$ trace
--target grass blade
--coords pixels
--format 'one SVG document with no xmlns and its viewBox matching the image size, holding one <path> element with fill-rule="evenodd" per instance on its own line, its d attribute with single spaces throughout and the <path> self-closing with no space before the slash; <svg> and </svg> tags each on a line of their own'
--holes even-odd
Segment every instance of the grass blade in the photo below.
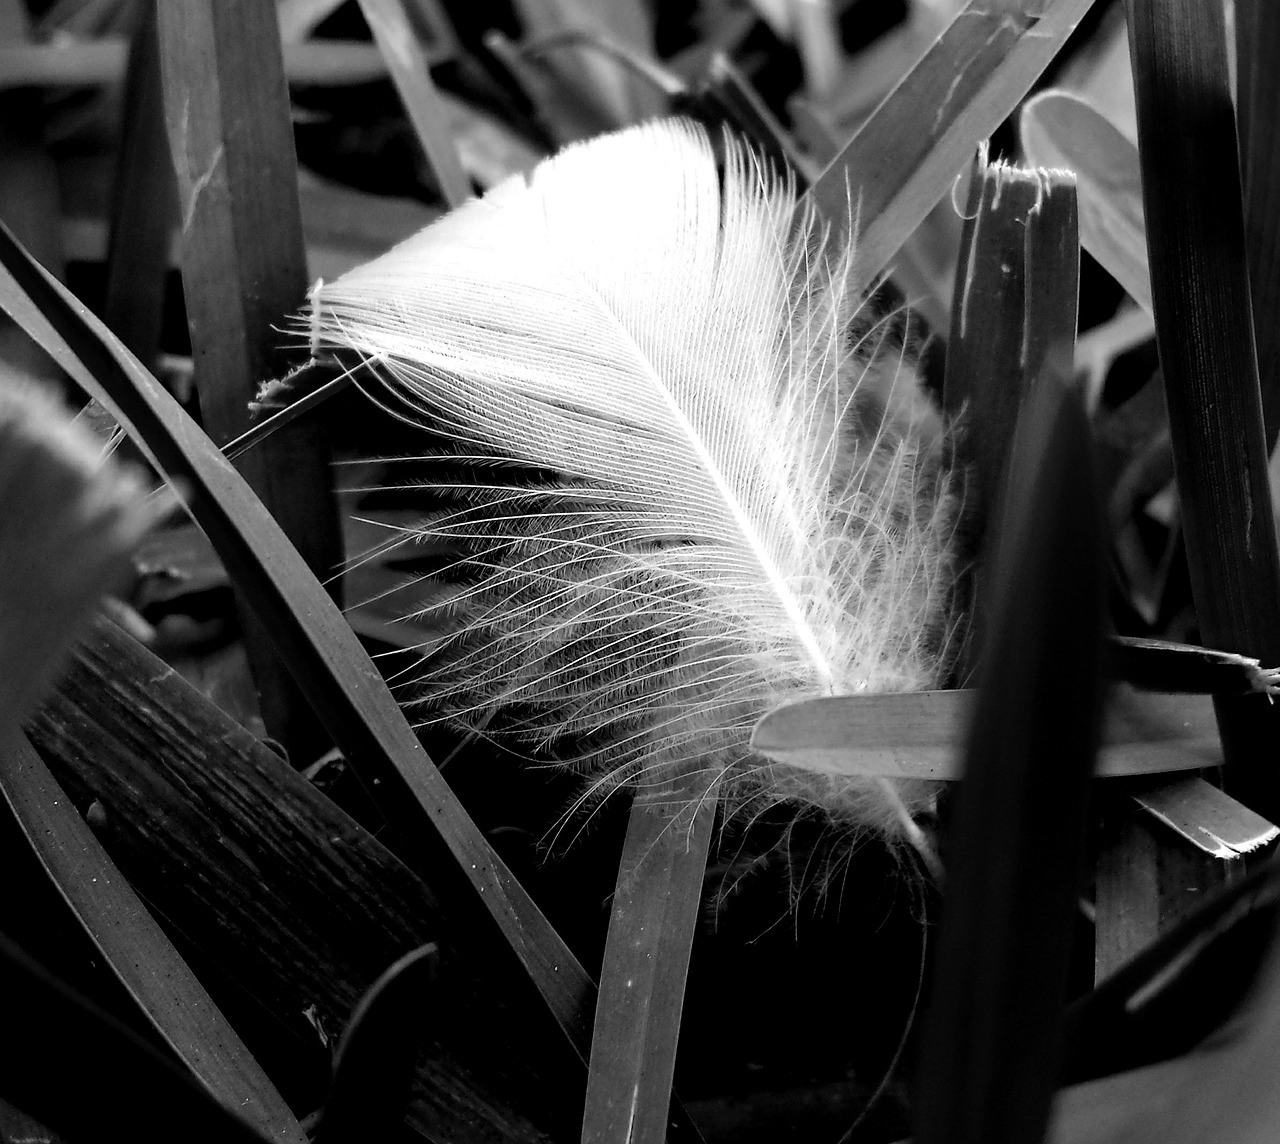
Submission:
<svg viewBox="0 0 1280 1144">
<path fill-rule="evenodd" d="M 1106 585 L 1101 510 L 1091 463 L 1088 425 L 1077 393 L 1050 383 L 1031 396 L 1020 420 L 993 577 L 982 656 L 982 684 L 969 735 L 965 775 L 957 796 L 932 1002 L 923 1035 L 915 1112 L 917 1144 L 1040 1144 L 1057 1080 L 1060 1028 L 1086 823 L 1086 804 L 1102 716 L 1101 666 Z"/>
<path fill-rule="evenodd" d="M 942 404 L 965 426 L 957 448 L 967 472 L 966 499 L 971 566 L 961 580 L 961 591 L 977 597 L 959 668 L 962 676 L 973 672 L 984 620 L 981 611 L 986 539 L 990 515 L 1007 472 L 1009 452 L 1020 408 L 1043 379 L 1064 379 L 1072 376 L 1079 293 L 1078 210 L 1073 177 L 1068 171 L 1020 168 L 1001 162 L 988 164 L 986 142 L 977 148 L 956 269 Z"/>
<path fill-rule="evenodd" d="M 306 1136 L 279 1093 L 129 885 L 24 736 L 14 733 L 0 745 L 0 789 L 38 857 L 107 962 L 167 1043 L 222 1104 L 256 1123 L 270 1139 L 304 1144 Z"/>
<path fill-rule="evenodd" d="M 33 383 L 0 369 L 0 736 L 15 728 L 50 682 L 57 667 L 104 592 L 126 576 L 131 551 L 155 521 L 155 510 L 146 504 L 143 485 L 132 474 L 102 460 L 100 443 Z"/>
<path fill-rule="evenodd" d="M 188 509 L 210 539 L 235 582 L 255 604 L 293 676 L 392 827 L 396 854 L 432 888 L 462 935 L 499 960 L 512 956 L 585 1066 L 597 986 L 475 826 L 417 740 L 374 665 L 338 609 L 246 483 L 162 387 L 76 299 L 37 265 L 0 225 L 0 303 L 88 392 L 104 404 L 168 479 L 185 490 Z M 672 1141 L 700 1139 L 682 1104 L 672 1098 Z"/>
<path fill-rule="evenodd" d="M 444 200 L 452 208 L 460 205 L 471 197 L 471 184 L 463 169 L 457 150 L 450 133 L 445 110 L 431 78 L 426 58 L 404 8 L 403 0 L 359 0 L 360 8 L 386 61 L 390 73 Z"/>
<path fill-rule="evenodd" d="M 851 201 L 858 214 L 858 260 L 850 286 L 856 292 L 868 287 L 971 160 L 974 150 L 1016 107 L 1093 4 L 1093 0 L 1024 0 L 993 5 L 976 0 L 961 12 L 925 56 L 901 80 L 817 180 L 809 194 L 814 205 L 837 229 L 848 226 Z"/>
<path fill-rule="evenodd" d="M 960 689 L 909 694 L 833 697 L 788 704 L 769 713 L 756 725 L 751 748 L 777 761 L 817 771 L 942 780 L 957 780 L 961 773 L 957 754 L 974 707 L 975 691 Z M 1112 691 L 1096 773 L 1098 777 L 1138 776 L 1212 767 L 1221 764 L 1221 747 L 1211 702 L 1206 698 L 1147 694 L 1122 687 Z"/>
<path fill-rule="evenodd" d="M 1141 807 L 1192 845 L 1215 858 L 1229 861 L 1256 850 L 1280 836 L 1280 829 L 1214 786 L 1195 776 L 1188 776 L 1172 781 L 1162 780 L 1153 785 L 1144 784 L 1131 791 L 1131 796 Z"/>
<path fill-rule="evenodd" d="M 1105 268 L 1146 312 L 1152 312 L 1151 289 L 1142 203 L 1141 176 L 1137 147 L 1108 120 L 1077 95 L 1061 91 L 1044 91 L 1026 102 L 1020 114 L 1020 136 L 1024 153 L 1034 165 L 1069 169 L 1075 173 L 1080 203 L 1080 237 L 1082 246 Z"/>
<path fill-rule="evenodd" d="M 391 1140 L 403 1121 L 418 1054 L 427 1033 L 428 1007 L 438 959 L 437 947 L 430 943 L 399 958 L 370 988 L 362 999 L 344 1033 L 337 1052 L 333 1086 L 316 1133 L 318 1144 L 359 1144 L 367 1140 Z"/>
<path fill-rule="evenodd" d="M 1267 475 L 1267 452 L 1253 338 L 1243 213 L 1222 9 L 1193 0 L 1131 0 L 1127 7 L 1137 106 L 1144 203 L 1158 350 L 1163 372 L 1193 599 L 1204 643 L 1280 664 L 1280 555 Z M 1236 792 L 1268 818 L 1280 817 L 1280 775 L 1262 760 L 1270 757 L 1280 725 L 1280 712 L 1259 696 L 1232 696 L 1215 700 Z"/>
<path fill-rule="evenodd" d="M 28 724 L 28 734 L 76 808 L 98 803 L 96 832 L 120 869 L 228 1009 L 280 1087 L 298 1107 L 319 1107 L 330 1077 L 330 1054 L 314 1030 L 341 1031 L 366 988 L 389 963 L 430 940 L 441 940 L 441 1000 L 426 1031 L 430 1046 L 421 1063 L 409 1125 L 428 1137 L 535 1143 L 544 1137 L 533 1125 L 565 1116 L 556 1106 L 581 1097 L 569 1049 L 548 1041 L 521 980 L 463 944 L 468 935 L 443 923 L 439 905 L 422 881 L 308 781 L 121 629 L 100 620 L 81 644 L 56 692 Z M 496 1025 L 506 1026 L 500 1044 L 488 1032 Z"/>
<path fill-rule="evenodd" d="M 1168 641 L 1134 637 L 1112 637 L 1107 643 L 1107 668 L 1110 675 L 1150 690 L 1177 693 L 1226 694 L 1271 693 L 1280 681 L 1280 670 L 1263 668 L 1257 660 L 1233 653 Z"/>
<path fill-rule="evenodd" d="M 667 1139 L 668 1112 L 688 966 L 702 899 L 702 888 L 715 813 L 714 773 L 695 768 L 657 789 L 641 787 L 635 794 L 620 863 L 603 964 L 593 1038 L 582 1138 L 583 1144 L 660 1144 Z"/>
<path fill-rule="evenodd" d="M 1055 1144 L 1123 1144 L 1134 1141 L 1158 1141 L 1162 1144 L 1197 1144 L 1204 1141 L 1230 1141 L 1234 1144 L 1258 1144 L 1275 1139 L 1280 1126 L 1280 1095 L 1274 1083 L 1274 1062 L 1280 1052 L 1280 962 L 1274 940 L 1255 989 L 1245 1009 L 1211 1041 L 1194 1052 L 1165 1063 L 1120 1074 L 1065 1090 L 1059 1097 L 1050 1138 Z"/>
<path fill-rule="evenodd" d="M 170 246 L 176 219 L 176 191 L 174 173 L 165 135 L 155 5 L 154 0 L 148 0 L 131 45 L 124 92 L 123 131 L 113 191 L 111 223 L 103 313 L 104 321 L 141 361 L 151 366 L 159 353 Z"/>
<path fill-rule="evenodd" d="M 1238 881 L 1216 893 L 1193 913 L 1186 916 L 1067 1009 L 1068 1075 L 1081 1082 L 1187 1051 L 1221 1022 L 1248 987 L 1251 970 L 1264 957 L 1254 922 L 1260 920 L 1269 930 L 1280 898 L 1280 863 L 1271 860 L 1252 869 Z M 1199 968 L 1196 963 L 1246 921 L 1250 931 L 1232 944 L 1232 980 L 1223 980 L 1218 963 Z M 1192 1006 L 1204 1006 L 1205 994 L 1226 995 L 1202 1020 Z"/>
<path fill-rule="evenodd" d="M 91 314 L 34 263 L 6 232 L 0 229 L 0 305 L 51 353 L 85 390 L 104 404 L 170 481 L 186 489 L 189 509 L 217 549 L 234 581 L 254 603 L 297 681 L 396 831 L 396 849 L 410 866 L 423 874 L 450 909 L 489 918 L 479 933 L 500 932 L 585 1060 L 589 1044 L 589 1018 L 595 985 L 474 826 L 425 753 L 377 671 L 336 606 L 248 486 L 166 392 Z"/>
<path fill-rule="evenodd" d="M 220 445 L 248 427 L 248 405 L 263 380 L 284 373 L 289 364 L 276 327 L 304 304 L 307 282 L 291 115 L 274 7 L 251 0 L 165 0 L 157 9 L 165 114 L 180 196 L 183 285 L 203 426 Z M 313 571 L 323 578 L 338 570 L 344 555 L 329 465 L 328 445 L 319 422 L 297 421 L 240 461 L 241 471 Z M 241 615 L 245 642 L 268 731 L 303 763 L 327 747 L 316 719 L 277 656 L 249 598 L 249 615 Z"/>
<path fill-rule="evenodd" d="M 186 1075 L 129 1030 L 48 975 L 4 937 L 0 935 L 0 984 L 7 999 L 5 1036 L 0 1041 L 0 1095 L 70 1140 L 94 1140 L 106 1135 L 123 1135 L 139 1144 L 166 1144 L 178 1134 L 192 1144 L 266 1144 L 266 1138 L 211 1097 L 197 1081 Z M 68 1078 L 73 1078 L 75 1099 L 68 1099 Z"/>
<path fill-rule="evenodd" d="M 99 39 L 35 44 L 14 47 L 9 42 L 0 47 L 0 90 L 31 87 L 79 87 L 115 83 L 124 74 L 128 44 L 122 37 L 106 36 Z M 332 86 L 361 85 L 386 78 L 386 65 L 376 46 L 368 42 L 339 40 L 316 40 L 289 45 L 284 53 L 285 74 L 289 82 L 301 85 Z"/>
<path fill-rule="evenodd" d="M 1280 10 L 1266 0 L 1235 0 L 1238 94 L 1237 107 L 1244 190 L 1244 209 L 1257 354 L 1268 452 L 1274 451 L 1280 430 L 1280 324 L 1267 319 L 1258 320 L 1256 315 L 1272 315 L 1280 311 L 1280 75 L 1274 65 L 1280 54 Z"/>
<path fill-rule="evenodd" d="M 985 145 L 979 151 L 957 269 L 943 403 L 955 414 L 967 409 L 962 449 L 974 476 L 966 495 L 975 505 L 975 528 L 981 532 L 1004 475 L 1018 409 L 1042 376 L 1071 377 L 1077 319 L 1079 260 L 1076 194 L 1069 172 L 1020 168 L 999 162 L 987 165 Z"/>
<path fill-rule="evenodd" d="M 29 90 L 4 90 L 0 95 L 0 217 L 36 252 L 38 257 L 60 277 L 65 273 L 60 214 L 57 164 L 45 145 L 45 109 L 43 92 Z M 30 375 L 55 381 L 58 375 L 45 355 L 9 323 L 0 321 L 0 360 Z M 18 0 L 4 0 L 0 7 L 0 47 L 23 54 L 33 48 L 27 5 Z"/>
</svg>

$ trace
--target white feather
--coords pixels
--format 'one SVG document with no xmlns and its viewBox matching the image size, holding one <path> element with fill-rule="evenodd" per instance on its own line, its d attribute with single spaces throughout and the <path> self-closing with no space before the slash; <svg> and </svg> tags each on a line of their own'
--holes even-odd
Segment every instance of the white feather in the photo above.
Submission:
<svg viewBox="0 0 1280 1144">
<path fill-rule="evenodd" d="M 556 473 L 525 488 L 502 469 L 467 489 L 467 503 L 426 522 L 423 532 L 465 550 L 449 579 L 462 581 L 434 611 L 455 632 L 449 646 L 425 664 L 418 694 L 428 718 L 471 718 L 555 750 L 569 744 L 598 789 L 664 775 L 670 764 L 709 759 L 732 800 L 796 798 L 824 807 L 834 817 L 920 840 L 912 819 L 921 791 L 791 771 L 750 756 L 746 745 L 754 719 L 774 704 L 807 695 L 935 687 L 946 670 L 952 629 L 954 497 L 944 468 L 941 426 L 896 356 L 880 361 L 850 333 L 857 303 L 843 288 L 850 250 L 830 250 L 814 218 L 797 213 L 795 191 L 770 177 L 742 145 L 726 140 L 723 178 L 706 134 L 682 121 L 665 120 L 574 146 L 450 215 L 371 263 L 316 289 L 311 327 L 319 346 L 376 358 L 386 403 L 456 439 L 474 454 Z"/>
</svg>

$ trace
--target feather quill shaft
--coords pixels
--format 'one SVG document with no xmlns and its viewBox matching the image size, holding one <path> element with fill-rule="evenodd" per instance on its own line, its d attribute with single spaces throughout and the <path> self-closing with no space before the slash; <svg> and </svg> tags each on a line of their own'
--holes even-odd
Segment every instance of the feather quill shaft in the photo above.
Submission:
<svg viewBox="0 0 1280 1144">
<path fill-rule="evenodd" d="M 859 300 L 844 289 L 852 249 L 830 243 L 813 215 L 797 208 L 796 193 L 731 137 L 724 140 L 722 172 L 709 137 L 684 121 L 660 121 L 577 145 L 453 213 L 375 261 L 313 291 L 309 328 L 317 351 L 353 351 L 373 364 L 361 385 L 391 411 L 453 441 L 452 458 L 481 474 L 440 492 L 422 525 L 403 534 L 454 548 L 423 614 L 445 637 L 425 662 L 410 702 L 429 720 L 484 721 L 486 733 L 518 737 L 583 769 L 593 796 L 629 781 L 660 786 L 671 763 L 709 759 L 733 808 L 791 798 L 820 806 L 838 821 L 924 846 L 912 814 L 927 802 L 927 785 L 800 773 L 749 751 L 753 721 L 779 702 L 818 695 L 934 687 L 945 677 L 954 640 L 952 539 L 957 509 L 942 426 L 883 324 L 858 318 Z"/>
</svg>

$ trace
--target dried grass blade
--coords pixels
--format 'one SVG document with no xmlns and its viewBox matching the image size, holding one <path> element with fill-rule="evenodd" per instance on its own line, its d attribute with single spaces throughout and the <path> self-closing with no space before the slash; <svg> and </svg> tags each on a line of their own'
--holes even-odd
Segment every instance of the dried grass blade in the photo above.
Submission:
<svg viewBox="0 0 1280 1144">
<path fill-rule="evenodd" d="M 931 1006 L 923 1034 L 915 1109 L 917 1144 L 1038 1144 L 1043 1138 L 1058 1070 L 1060 1028 L 1085 831 L 1087 798 L 1102 719 L 1101 667 L 1106 585 L 1101 512 L 1090 457 L 1089 431 L 1079 396 L 1062 385 L 1050 383 L 1031 395 L 1020 420 L 986 616 L 981 687 L 968 741 L 965 775 L 957 796 Z"/>
<path fill-rule="evenodd" d="M 714 774 L 695 767 L 664 790 L 639 789 L 634 799 L 620 863 L 605 950 L 595 1022 L 581 1144 L 660 1144 L 667 1139 L 668 1111 L 688 966 L 702 899 L 702 889 L 715 812 Z"/>
<path fill-rule="evenodd" d="M 165 1041 L 222 1104 L 255 1122 L 270 1139 L 304 1144 L 306 1136 L 284 1100 L 102 847 L 23 734 L 14 733 L 0 743 L 0 791 L 47 872 L 111 968 Z"/>
<path fill-rule="evenodd" d="M 900 81 L 818 179 L 809 193 L 817 208 L 839 229 L 848 226 L 851 202 L 857 212 L 859 257 L 850 286 L 857 292 L 870 284 L 965 168 L 975 149 L 1016 107 L 1093 4 L 1093 0 L 1027 0 L 993 5 L 976 0 L 961 11 L 924 58 Z"/>
</svg>

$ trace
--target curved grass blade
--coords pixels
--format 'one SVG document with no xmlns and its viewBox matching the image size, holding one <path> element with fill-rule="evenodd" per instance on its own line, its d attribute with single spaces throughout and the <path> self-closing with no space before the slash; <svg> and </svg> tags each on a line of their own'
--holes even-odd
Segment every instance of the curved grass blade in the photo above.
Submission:
<svg viewBox="0 0 1280 1144">
<path fill-rule="evenodd" d="M 479 931 L 492 939 L 496 927 L 582 1058 L 588 1055 L 594 983 L 468 817 L 418 741 L 370 659 L 338 609 L 244 481 L 163 388 L 93 316 L 31 259 L 6 230 L 0 227 L 0 304 L 93 396 L 106 405 L 171 483 L 184 490 L 189 510 L 214 544 L 232 577 L 251 602 L 303 691 L 395 830 L 395 849 L 428 883 L 458 920 L 484 920 Z"/>
<path fill-rule="evenodd" d="M 318 1144 L 360 1144 L 368 1140 L 391 1140 L 403 1121 L 418 1055 L 426 1035 L 430 993 L 436 974 L 438 951 L 434 944 L 427 944 L 401 957 L 381 975 L 361 999 L 343 1035 L 336 1055 L 333 1087 L 325 1105 L 316 1135 Z"/>
<path fill-rule="evenodd" d="M 1142 203 L 1141 174 L 1137 147 L 1086 101 L 1069 92 L 1052 90 L 1036 94 L 1022 108 L 1019 123 L 1021 144 L 1029 162 L 1042 166 L 1065 168 L 1075 172 L 1080 203 L 1080 244 L 1105 268 L 1146 312 L 1152 312 L 1151 285 L 1147 260 L 1146 237 Z"/>
<path fill-rule="evenodd" d="M 957 794 L 932 1000 L 923 1035 L 915 1106 L 916 1144 L 1041 1144 L 1058 1075 L 1059 1037 L 1084 840 L 1087 801 L 1102 717 L 1101 667 L 1106 591 L 1102 514 L 1090 457 L 1092 446 L 1081 400 L 1075 391 L 1054 382 L 1037 386 L 1020 416 L 986 614 L 979 694 L 967 743 L 965 776 Z"/>
<path fill-rule="evenodd" d="M 937 202 L 941 200 L 970 161 L 975 149 L 1017 106 L 1091 7 L 1094 0 L 1010 0 L 998 4 L 976 0 L 961 11 L 935 44 L 889 94 L 817 180 L 808 194 L 814 205 L 837 229 L 848 228 L 851 205 L 857 212 L 859 257 L 849 287 L 856 292 L 868 287 Z"/>
<path fill-rule="evenodd" d="M 195 1144 L 266 1144 L 268 1139 L 213 1098 L 206 1089 L 114 1019 L 44 971 L 7 939 L 0 935 L 0 988 L 6 998 L 5 1030 L 0 1042 L 0 1096 L 73 1142 L 122 1137 L 139 1144 L 167 1144 L 177 1138 Z"/>
<path fill-rule="evenodd" d="M 15 732 L 0 743 L 0 790 L 41 862 L 105 960 L 170 1047 L 220 1103 L 256 1123 L 271 1140 L 305 1144 L 306 1136 L 286 1103 L 82 819 L 24 735 Z"/>
</svg>

